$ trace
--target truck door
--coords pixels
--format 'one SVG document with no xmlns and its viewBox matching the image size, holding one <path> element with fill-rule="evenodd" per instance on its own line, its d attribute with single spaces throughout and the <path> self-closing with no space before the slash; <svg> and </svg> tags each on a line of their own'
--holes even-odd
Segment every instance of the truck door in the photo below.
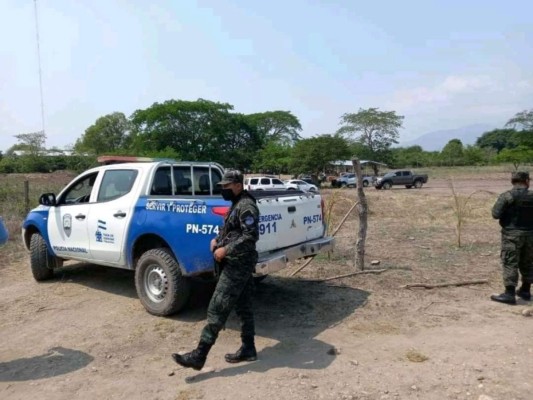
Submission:
<svg viewBox="0 0 533 400">
<path fill-rule="evenodd" d="M 135 203 L 135 185 L 139 170 L 133 169 L 111 169 L 104 172 L 98 192 L 96 201 L 92 206 L 91 214 L 88 219 L 89 245 L 92 257 L 96 261 L 111 263 L 118 263 L 123 253 L 124 240 L 126 236 L 126 230 L 131 220 Z"/>
<path fill-rule="evenodd" d="M 49 236 L 50 243 L 56 255 L 60 257 L 80 259 L 92 259 L 89 244 L 89 238 L 88 223 L 92 205 L 91 200 L 95 189 L 94 184 L 99 172 L 95 172 L 82 176 L 74 182 L 58 197 L 56 206 L 50 208 L 47 228 Z"/>
</svg>

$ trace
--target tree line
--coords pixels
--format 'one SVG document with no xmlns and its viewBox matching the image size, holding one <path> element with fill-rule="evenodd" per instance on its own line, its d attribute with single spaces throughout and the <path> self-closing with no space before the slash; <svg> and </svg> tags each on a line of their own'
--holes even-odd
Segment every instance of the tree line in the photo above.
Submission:
<svg viewBox="0 0 533 400">
<path fill-rule="evenodd" d="M 381 162 L 392 168 L 471 165 L 483 165 L 508 161 L 517 165 L 533 161 L 533 109 L 519 112 L 506 123 L 504 127 L 482 134 L 474 145 L 464 146 L 459 139 L 450 140 L 441 151 L 431 152 L 423 150 L 420 146 L 396 147 L 405 118 L 394 111 L 383 111 L 378 108 L 360 109 L 356 112 L 346 113 L 340 117 L 339 128 L 336 132 L 321 134 L 308 138 L 301 138 L 302 128 L 299 119 L 289 111 L 269 111 L 251 114 L 237 113 L 231 104 L 199 99 L 195 101 L 170 100 L 136 111 L 130 116 L 117 112 L 100 117 L 78 138 L 72 147 L 73 155 L 65 156 L 61 149 L 45 149 L 46 136 L 44 132 L 16 135 L 18 142 L 0 156 L 0 172 L 45 172 L 61 169 L 82 170 L 96 164 L 96 157 L 100 155 L 131 155 L 192 161 L 216 161 L 228 168 L 237 168 L 247 172 L 289 173 L 294 174 L 328 172 L 331 161 L 350 159 L 354 157 Z"/>
</svg>

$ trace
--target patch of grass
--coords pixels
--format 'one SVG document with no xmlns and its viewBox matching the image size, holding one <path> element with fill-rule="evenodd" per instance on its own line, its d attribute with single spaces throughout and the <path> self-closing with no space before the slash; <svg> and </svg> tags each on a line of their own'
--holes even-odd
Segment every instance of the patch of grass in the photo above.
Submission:
<svg viewBox="0 0 533 400">
<path fill-rule="evenodd" d="M 410 349 L 406 354 L 407 361 L 408 360 L 412 362 L 424 362 L 426 361 L 430 358 L 415 349 Z"/>
</svg>

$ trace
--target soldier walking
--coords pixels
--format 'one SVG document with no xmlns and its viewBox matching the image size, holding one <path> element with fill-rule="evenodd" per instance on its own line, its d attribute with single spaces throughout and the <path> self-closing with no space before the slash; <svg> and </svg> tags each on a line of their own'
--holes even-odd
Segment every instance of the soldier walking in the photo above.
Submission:
<svg viewBox="0 0 533 400">
<path fill-rule="evenodd" d="M 507 304 L 516 304 L 516 295 L 527 301 L 531 300 L 530 288 L 533 281 L 533 193 L 528 190 L 530 181 L 528 172 L 519 172 L 512 173 L 512 189 L 501 194 L 494 205 L 492 211 L 493 218 L 498 219 L 501 226 L 501 259 L 503 270 L 503 281 L 505 288 L 505 293 L 491 296 L 491 300 Z M 522 277 L 522 285 L 519 290 L 515 292 L 519 277 L 519 271 Z"/>
<path fill-rule="evenodd" d="M 225 219 L 223 227 L 220 232 L 211 242 L 210 246 L 216 262 L 219 278 L 213 295 L 210 301 L 207 312 L 207 323 L 201 333 L 200 340 L 197 348 L 186 354 L 171 354 L 174 361 L 184 367 L 200 370 L 204 366 L 208 353 L 215 342 L 221 329 L 224 327 L 230 313 L 234 308 L 241 321 L 241 336 L 242 344 L 236 353 L 225 354 L 225 360 L 230 363 L 235 363 L 243 361 L 253 361 L 257 359 L 257 355 L 254 342 L 255 328 L 252 307 L 253 274 L 258 258 L 256 243 L 259 237 L 258 227 L 259 213 L 255 200 L 247 191 L 243 190 L 243 176 L 241 172 L 236 170 L 226 172 L 221 182 L 222 187 L 221 194 L 224 199 L 233 202 Z"/>
</svg>

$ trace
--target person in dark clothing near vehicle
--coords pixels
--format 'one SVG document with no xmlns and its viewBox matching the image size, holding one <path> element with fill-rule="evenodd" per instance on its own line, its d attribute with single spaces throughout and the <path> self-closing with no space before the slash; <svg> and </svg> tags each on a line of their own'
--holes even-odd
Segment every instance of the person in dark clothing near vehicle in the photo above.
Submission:
<svg viewBox="0 0 533 400">
<path fill-rule="evenodd" d="M 256 243 L 259 237 L 258 225 L 259 221 L 259 212 L 255 200 L 243 187 L 243 176 L 241 172 L 236 170 L 226 172 L 221 182 L 223 199 L 232 201 L 231 207 L 225 219 L 223 227 L 220 232 L 211 242 L 211 247 L 217 267 L 218 281 L 207 311 L 207 323 L 201 332 L 200 341 L 197 348 L 186 354 L 171 354 L 174 361 L 184 367 L 200 370 L 204 366 L 208 353 L 215 342 L 220 331 L 224 327 L 230 313 L 234 308 L 241 321 L 241 336 L 242 344 L 237 353 L 225 354 L 225 361 L 232 363 L 257 360 L 257 355 L 254 342 L 255 328 L 252 306 L 253 276 L 258 257 L 256 249 Z"/>
<path fill-rule="evenodd" d="M 529 191 L 529 173 L 519 171 L 512 174 L 513 189 L 501 194 L 494 205 L 492 211 L 493 218 L 498 219 L 501 226 L 501 259 L 503 270 L 503 280 L 505 288 L 505 293 L 491 296 L 491 300 L 507 304 L 516 304 L 516 295 L 527 301 L 531 300 L 531 284 L 533 280 L 533 192 Z M 515 292 L 519 276 L 519 271 L 522 277 L 522 285 L 519 290 Z"/>
</svg>

